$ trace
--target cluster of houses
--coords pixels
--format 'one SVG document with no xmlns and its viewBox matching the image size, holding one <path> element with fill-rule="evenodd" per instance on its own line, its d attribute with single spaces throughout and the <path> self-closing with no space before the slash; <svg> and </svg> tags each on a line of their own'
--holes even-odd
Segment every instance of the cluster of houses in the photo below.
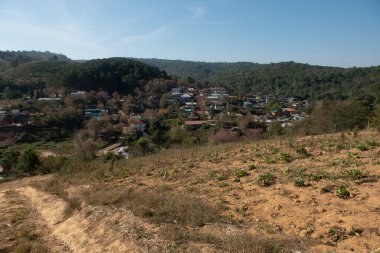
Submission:
<svg viewBox="0 0 380 253">
<path fill-rule="evenodd" d="M 0 108 L 0 127 L 3 128 L 8 127 L 6 128 L 13 127 L 18 127 L 22 126 L 27 123 L 30 117 L 34 115 L 35 114 L 32 114 L 27 111 L 23 111 L 20 109 L 6 109 Z"/>
<path fill-rule="evenodd" d="M 123 127 L 123 132 L 124 134 L 129 133 L 144 132 L 146 128 L 146 124 L 144 121 L 142 116 L 140 115 L 132 114 L 128 116 L 125 122 L 125 127 Z"/>
<path fill-rule="evenodd" d="M 264 123 L 268 125 L 278 121 L 283 127 L 292 125 L 294 121 L 303 121 L 308 115 L 304 112 L 309 106 L 309 101 L 305 99 L 300 99 L 293 97 L 266 95 L 262 96 L 258 95 L 247 95 L 240 97 L 230 94 L 233 92 L 223 87 L 219 86 L 206 89 L 198 90 L 193 87 L 176 87 L 171 89 L 169 98 L 167 99 L 168 104 L 177 104 L 186 117 L 185 126 L 189 126 L 193 128 L 212 124 L 213 116 L 220 112 L 233 112 L 239 114 L 241 110 L 250 110 L 254 121 Z M 127 115 L 119 109 L 111 108 L 85 108 L 83 114 L 84 119 L 95 119 L 100 120 L 106 117 L 115 122 L 119 122 L 125 124 L 123 128 L 123 133 L 130 133 L 138 131 L 145 132 L 146 124 L 141 114 L 139 115 L 133 114 Z M 40 113 L 31 113 L 17 109 L 10 109 L 6 110 L 0 108 L 0 127 L 10 127 L 16 125 L 21 126 L 28 123 L 34 114 Z M 47 103 L 59 107 L 64 107 L 64 100 L 60 97 L 46 97 L 37 99 L 37 103 Z M 87 94 L 85 91 L 73 91 L 68 95 L 74 97 L 81 97 L 85 98 Z M 273 104 L 277 104 L 276 108 L 267 109 Z M 143 104 L 142 101 L 137 101 L 136 104 L 140 102 Z"/>
<path fill-rule="evenodd" d="M 194 88 L 190 87 L 190 88 L 181 87 L 172 88 L 172 89 L 170 93 L 171 97 L 168 101 L 170 104 L 177 103 L 184 103 L 189 102 L 194 100 L 197 94 L 197 90 Z"/>
</svg>

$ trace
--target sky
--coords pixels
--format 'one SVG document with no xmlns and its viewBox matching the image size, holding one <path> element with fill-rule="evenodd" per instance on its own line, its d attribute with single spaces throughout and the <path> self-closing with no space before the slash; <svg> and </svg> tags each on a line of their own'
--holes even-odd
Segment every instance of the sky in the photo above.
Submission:
<svg viewBox="0 0 380 253">
<path fill-rule="evenodd" d="M 263 63 L 290 61 L 327 66 L 356 67 L 380 65 L 380 0 L 153 0 L 0 0 L 0 50 L 26 50 L 49 51 L 64 54 L 73 59 L 89 59 L 113 57 L 128 57 L 174 59 L 214 62 L 232 62 L 243 61 Z"/>
</svg>

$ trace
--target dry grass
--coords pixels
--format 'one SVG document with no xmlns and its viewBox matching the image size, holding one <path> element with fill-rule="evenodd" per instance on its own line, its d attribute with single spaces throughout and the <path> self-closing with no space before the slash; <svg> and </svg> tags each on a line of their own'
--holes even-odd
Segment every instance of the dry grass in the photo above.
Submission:
<svg viewBox="0 0 380 253">
<path fill-rule="evenodd" d="M 217 246 L 222 244 L 222 240 L 211 235 L 199 232 L 195 229 L 191 229 L 178 224 L 166 224 L 160 228 L 160 237 L 166 240 L 173 242 L 177 245 L 189 244 L 190 242 L 203 243 L 211 244 Z"/>
<path fill-rule="evenodd" d="M 296 250 L 301 251 L 306 247 L 299 240 L 288 238 L 269 238 L 262 236 L 255 236 L 248 233 L 241 233 L 226 238 L 223 241 L 222 247 L 228 252 L 233 253 L 294 253 Z"/>
<path fill-rule="evenodd" d="M 28 231 L 24 231 L 22 232 L 21 232 L 17 240 L 17 244 L 12 253 L 46 253 L 50 251 L 43 245 L 43 244 L 40 240 L 38 235 L 32 232 Z"/>
<path fill-rule="evenodd" d="M 0 252 L 25 253 L 45 253 L 49 251 L 44 242 L 40 237 L 40 232 L 35 224 L 35 216 L 28 207 L 27 203 L 23 200 L 18 192 L 11 190 L 7 190 L 4 195 L 4 202 L 0 203 L 0 215 L 2 224 L 4 224 L 1 229 L 0 234 Z"/>
<path fill-rule="evenodd" d="M 129 209 L 137 216 L 149 219 L 157 223 L 161 223 L 165 222 L 170 223 L 189 224 L 201 226 L 207 223 L 214 222 L 220 217 L 220 211 L 218 208 L 205 204 L 201 199 L 188 195 L 170 192 L 163 190 L 152 191 L 134 190 L 124 187 L 115 187 L 104 185 L 99 185 L 92 189 L 87 191 L 83 194 L 83 198 L 88 204 L 95 205 L 113 205 L 119 207 L 125 207 Z"/>
</svg>

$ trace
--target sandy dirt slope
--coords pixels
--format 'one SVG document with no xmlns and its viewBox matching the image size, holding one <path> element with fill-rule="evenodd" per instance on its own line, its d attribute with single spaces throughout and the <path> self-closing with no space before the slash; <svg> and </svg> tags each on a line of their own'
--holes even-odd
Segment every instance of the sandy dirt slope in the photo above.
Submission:
<svg viewBox="0 0 380 253">
<path fill-rule="evenodd" d="M 131 242 L 121 233 L 116 233 L 116 225 L 119 219 L 124 219 L 124 222 L 129 222 L 125 219 L 132 218 L 125 215 L 118 214 L 118 216 L 112 215 L 108 218 L 106 212 L 99 220 L 99 214 L 90 207 L 84 208 L 79 212 L 74 213 L 69 218 L 66 213 L 66 209 L 68 205 L 65 201 L 57 197 L 38 190 L 28 185 L 34 181 L 39 181 L 48 180 L 50 176 L 38 177 L 27 178 L 6 183 L 0 184 L 0 205 L 1 227 L 5 235 L 10 232 L 3 229 L 13 230 L 10 224 L 15 211 L 19 208 L 23 208 L 32 215 L 25 218 L 25 227 L 34 227 L 44 238 L 46 246 L 52 252 L 113 252 L 142 252 L 143 247 L 138 246 Z M 5 242 L 14 241 L 17 235 L 13 238 L 4 236 L 1 244 L 10 250 L 12 248 L 12 242 L 5 246 Z M 9 192 L 15 192 L 9 199 L 4 196 Z"/>
<path fill-rule="evenodd" d="M 71 252 L 61 241 L 51 235 L 45 221 L 41 219 L 39 213 L 34 208 L 26 197 L 13 190 L 15 187 L 4 187 L 8 184 L 2 184 L 0 188 L 0 252 L 24 252 L 25 248 L 29 243 L 34 245 L 31 250 L 33 252 Z M 26 238 L 32 238 L 30 240 Z"/>
<path fill-rule="evenodd" d="M 73 252 L 95 252 L 140 252 L 137 246 L 132 243 L 125 242 L 105 226 L 102 221 L 98 221 L 95 225 L 94 221 L 88 220 L 84 212 L 78 212 L 66 219 L 65 211 L 67 207 L 67 203 L 57 197 L 37 190 L 29 186 L 28 186 L 17 189 L 21 194 L 28 198 L 44 220 L 51 231 L 54 237 L 61 241 Z"/>
</svg>

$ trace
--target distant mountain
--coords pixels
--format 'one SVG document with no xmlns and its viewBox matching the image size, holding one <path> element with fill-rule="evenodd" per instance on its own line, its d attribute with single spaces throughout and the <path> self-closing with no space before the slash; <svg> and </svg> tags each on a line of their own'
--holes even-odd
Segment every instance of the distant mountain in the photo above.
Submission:
<svg viewBox="0 0 380 253">
<path fill-rule="evenodd" d="M 68 57 L 62 54 L 53 53 L 48 51 L 43 52 L 37 51 L 0 51 L 0 59 L 3 63 L 4 64 L 8 63 L 11 67 L 15 67 L 28 62 L 37 61 L 71 61 Z"/>
<path fill-rule="evenodd" d="M 171 75 L 175 75 L 184 78 L 190 77 L 195 80 L 204 84 L 222 85 L 235 90 L 242 94 L 252 93 L 300 96 L 304 97 L 309 96 L 316 99 L 343 99 L 348 97 L 380 94 L 380 66 L 363 68 L 346 68 L 315 66 L 291 62 L 287 62 L 267 64 L 262 64 L 245 62 L 227 63 L 213 63 L 176 60 L 148 59 L 137 59 L 143 62 L 157 67 Z"/>
</svg>

